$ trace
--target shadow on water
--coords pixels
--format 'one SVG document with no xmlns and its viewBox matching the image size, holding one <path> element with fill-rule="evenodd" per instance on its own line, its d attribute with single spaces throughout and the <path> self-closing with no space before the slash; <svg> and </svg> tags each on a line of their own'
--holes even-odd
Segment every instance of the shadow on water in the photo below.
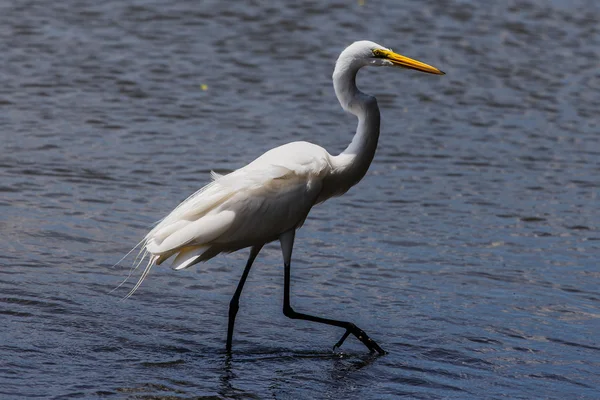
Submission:
<svg viewBox="0 0 600 400">
<path fill-rule="evenodd" d="M 179 354 L 172 360 L 161 362 L 138 362 L 139 376 L 145 376 L 147 380 L 115 389 L 119 393 L 136 398 L 169 399 L 173 398 L 220 399 L 261 399 L 268 393 L 276 398 L 296 395 L 304 389 L 304 394 L 314 395 L 316 387 L 324 397 L 368 392 L 374 387 L 387 387 L 390 395 L 401 395 L 413 398 L 429 398 L 423 391 L 441 391 L 447 393 L 472 393 L 460 383 L 475 378 L 482 373 L 489 373 L 494 366 L 481 360 L 471 360 L 471 371 L 458 373 L 452 371 L 451 366 L 459 368 L 465 363 L 459 355 L 426 346 L 412 348 L 408 345 L 401 350 L 384 356 L 371 353 L 350 352 L 326 353 L 315 351 L 290 351 L 279 348 L 264 348 L 253 351 L 239 351 L 229 355 L 221 351 L 183 355 Z M 436 354 L 441 359 L 448 358 L 446 368 L 435 367 L 440 360 L 434 360 Z M 434 364 L 427 366 L 418 360 L 422 356 Z M 381 371 L 393 371 L 384 377 Z M 292 389 L 287 386 L 294 381 L 296 386 Z"/>
<path fill-rule="evenodd" d="M 178 357 L 172 360 L 155 362 L 138 362 L 139 376 L 146 376 L 148 380 L 116 388 L 115 392 L 134 398 L 151 399 L 193 398 L 206 400 L 213 399 L 262 399 L 266 390 L 276 396 L 281 388 L 272 383 L 266 388 L 262 386 L 267 382 L 261 380 L 264 374 L 281 374 L 281 379 L 297 378 L 296 374 L 306 374 L 304 363 L 316 364 L 324 380 L 335 386 L 331 391 L 340 391 L 340 386 L 347 385 L 355 386 L 356 382 L 349 378 L 353 373 L 372 366 L 384 356 L 372 353 L 362 354 L 341 352 L 337 353 L 327 353 L 312 351 L 287 351 L 273 348 L 255 352 L 240 352 L 229 354 L 221 352 L 196 356 L 190 355 L 184 358 Z M 218 382 L 206 383 L 208 375 L 217 377 Z M 161 382 L 160 376 L 173 376 L 178 375 L 178 379 L 168 378 Z M 111 394 L 108 390 L 105 395 Z M 205 393 L 207 385 L 209 390 Z"/>
<path fill-rule="evenodd" d="M 241 372 L 236 373 L 235 369 L 246 370 L 245 365 L 249 363 L 259 364 L 266 362 L 287 370 L 289 375 L 294 376 L 294 369 L 298 368 L 298 373 L 302 374 L 302 364 L 306 361 L 313 363 L 317 362 L 323 375 L 327 377 L 328 382 L 336 386 L 343 385 L 345 380 L 353 373 L 373 365 L 382 355 L 371 353 L 365 354 L 341 353 L 325 353 L 313 351 L 305 351 L 283 352 L 280 349 L 261 353 L 249 353 L 238 355 L 226 356 L 223 362 L 223 368 L 220 380 L 219 396 L 235 399 L 248 398 L 261 398 L 235 386 Z"/>
<path fill-rule="evenodd" d="M 251 394 L 241 389 L 235 387 L 234 383 L 238 376 L 235 372 L 236 367 L 242 367 L 247 363 L 259 363 L 265 361 L 281 366 L 285 365 L 290 366 L 298 360 L 328 361 L 328 366 L 329 376 L 333 382 L 340 382 L 350 374 L 372 365 L 375 361 L 384 356 L 376 354 L 359 355 L 344 353 L 323 353 L 310 351 L 298 352 L 294 352 L 285 354 L 275 349 L 274 351 L 257 354 L 242 354 L 239 359 L 234 355 L 226 355 L 223 364 L 223 369 L 220 378 L 220 383 L 219 394 L 224 397 L 233 399 L 252 398 L 261 398 L 260 396 Z"/>
</svg>

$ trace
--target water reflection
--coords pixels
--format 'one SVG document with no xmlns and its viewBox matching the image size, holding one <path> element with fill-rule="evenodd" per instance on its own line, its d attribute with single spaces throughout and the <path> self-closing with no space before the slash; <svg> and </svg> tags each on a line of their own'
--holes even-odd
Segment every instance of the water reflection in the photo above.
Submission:
<svg viewBox="0 0 600 400">
<path fill-rule="evenodd" d="M 364 368 L 372 365 L 383 356 L 376 353 L 359 354 L 341 353 L 321 353 L 309 351 L 287 353 L 282 355 L 280 348 L 272 351 L 257 355 L 246 353 L 242 355 L 235 355 L 225 356 L 222 373 L 220 378 L 221 386 L 219 394 L 225 398 L 261 398 L 261 396 L 243 390 L 234 386 L 235 380 L 245 374 L 244 370 L 248 363 L 254 364 L 271 363 L 290 366 L 280 370 L 280 379 L 285 380 L 305 372 L 301 370 L 294 371 L 292 366 L 300 360 L 315 364 L 321 372 L 328 379 L 319 378 L 326 382 L 326 391 L 338 391 L 345 385 L 355 386 L 357 382 L 350 382 L 346 380 L 357 372 Z M 272 387 L 272 395 L 277 396 L 278 387 Z M 239 374 L 233 371 L 239 369 Z"/>
</svg>

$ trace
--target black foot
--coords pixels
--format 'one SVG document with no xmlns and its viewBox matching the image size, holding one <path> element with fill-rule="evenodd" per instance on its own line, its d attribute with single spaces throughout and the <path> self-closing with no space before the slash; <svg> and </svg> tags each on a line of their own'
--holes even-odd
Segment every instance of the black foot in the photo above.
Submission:
<svg viewBox="0 0 600 400">
<path fill-rule="evenodd" d="M 378 352 L 381 356 L 387 353 L 362 330 L 355 325 L 351 323 L 340 340 L 334 345 L 333 349 L 334 351 L 341 346 L 350 334 L 352 334 L 356 337 L 372 352 Z"/>
</svg>

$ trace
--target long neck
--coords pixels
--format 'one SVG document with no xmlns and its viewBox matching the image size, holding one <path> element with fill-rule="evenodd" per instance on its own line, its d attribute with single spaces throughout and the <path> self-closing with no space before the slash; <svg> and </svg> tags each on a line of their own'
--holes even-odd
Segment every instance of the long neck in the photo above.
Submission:
<svg viewBox="0 0 600 400">
<path fill-rule="evenodd" d="M 334 88 L 339 102 L 345 110 L 357 116 L 358 120 L 357 130 L 349 146 L 339 155 L 331 158 L 336 177 L 345 192 L 352 186 L 359 182 L 366 173 L 373 159 L 377 146 L 380 130 L 380 114 L 376 99 L 360 91 L 357 87 L 355 81 L 357 73 L 361 66 L 354 66 L 348 65 L 344 67 L 336 66 L 333 76 Z"/>
</svg>

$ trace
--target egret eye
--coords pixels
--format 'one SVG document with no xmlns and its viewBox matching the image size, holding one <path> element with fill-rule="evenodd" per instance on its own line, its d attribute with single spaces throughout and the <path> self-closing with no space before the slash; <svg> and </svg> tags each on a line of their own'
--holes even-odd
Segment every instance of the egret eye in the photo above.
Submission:
<svg viewBox="0 0 600 400">
<path fill-rule="evenodd" d="M 384 51 L 380 49 L 374 49 L 373 51 L 372 49 L 373 56 L 377 58 L 385 58 L 385 51 Z"/>
</svg>

